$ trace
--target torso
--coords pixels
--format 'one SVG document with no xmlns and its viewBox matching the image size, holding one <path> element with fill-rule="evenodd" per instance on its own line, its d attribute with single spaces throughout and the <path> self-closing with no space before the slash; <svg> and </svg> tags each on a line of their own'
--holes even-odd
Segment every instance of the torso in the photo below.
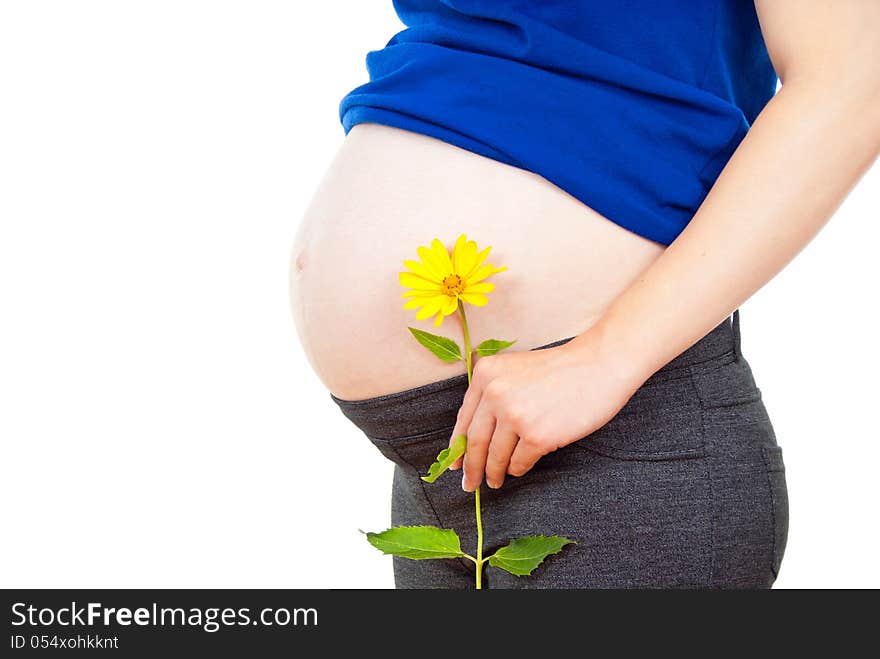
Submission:
<svg viewBox="0 0 880 659">
<path fill-rule="evenodd" d="M 492 277 L 495 288 L 486 307 L 468 307 L 471 339 L 475 343 L 490 338 L 517 340 L 512 350 L 523 350 L 584 332 L 610 304 L 665 248 L 616 225 L 536 174 L 498 162 L 425 135 L 365 122 L 352 127 L 310 203 L 295 240 L 290 271 L 293 314 L 302 345 L 312 367 L 329 391 L 341 399 L 355 400 L 395 392 L 466 372 L 464 364 L 442 362 L 415 341 L 406 326 L 416 327 L 462 341 L 457 316 L 448 317 L 438 329 L 431 320 L 415 321 L 415 311 L 404 309 L 403 288 L 397 280 L 405 259 L 417 259 L 416 248 L 437 237 L 450 248 L 461 232 L 481 247 L 493 246 L 487 261 L 509 269 Z"/>
</svg>

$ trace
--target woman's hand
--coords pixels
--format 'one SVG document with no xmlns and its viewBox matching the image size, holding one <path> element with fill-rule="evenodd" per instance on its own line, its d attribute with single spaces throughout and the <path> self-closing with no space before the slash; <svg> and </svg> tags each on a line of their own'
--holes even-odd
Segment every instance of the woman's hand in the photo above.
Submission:
<svg viewBox="0 0 880 659">
<path fill-rule="evenodd" d="M 539 350 L 510 352 L 479 358 L 474 367 L 472 381 L 465 395 L 452 437 L 467 434 L 467 453 L 452 468 L 464 467 L 462 488 L 473 492 L 485 477 L 489 487 L 500 488 L 506 475 L 521 476 L 530 470 L 541 457 L 588 435 L 602 426 L 617 414 L 642 382 L 619 357 L 606 358 L 598 347 L 598 341 L 589 341 L 589 330 L 576 342 Z"/>
<path fill-rule="evenodd" d="M 465 490 L 475 490 L 485 473 L 490 486 L 500 487 L 505 474 L 522 475 L 542 456 L 589 434 L 611 419 L 646 378 L 719 324 L 790 261 L 823 226 L 851 188 L 880 153 L 880 40 L 880 2 L 800 2 L 796 0 L 757 0 L 756 5 L 765 41 L 783 86 L 757 117 L 688 225 L 670 246 L 605 310 L 597 325 L 559 347 L 501 354 L 479 359 L 452 436 L 468 434 L 463 483 Z"/>
<path fill-rule="evenodd" d="M 880 152 L 880 71 L 877 36 L 880 32 L 880 2 L 805 3 L 794 0 L 759 0 L 756 5 L 767 47 L 784 86 L 762 110 L 684 231 L 605 311 L 597 324 L 560 347 L 505 353 L 479 359 L 452 435 L 467 434 L 463 488 L 474 491 L 485 475 L 490 486 L 499 488 L 506 474 L 523 475 L 545 454 L 589 435 L 612 418 L 647 377 L 705 335 L 784 267 L 817 233 Z"/>
</svg>

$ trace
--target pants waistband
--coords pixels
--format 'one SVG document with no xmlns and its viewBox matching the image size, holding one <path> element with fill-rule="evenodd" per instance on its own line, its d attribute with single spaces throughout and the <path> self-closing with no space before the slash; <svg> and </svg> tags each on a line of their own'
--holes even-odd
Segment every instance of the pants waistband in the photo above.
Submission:
<svg viewBox="0 0 880 659">
<path fill-rule="evenodd" d="M 468 386 L 466 373 L 405 390 L 364 399 L 352 400 L 340 399 L 331 393 L 330 397 L 348 419 L 370 437 L 394 438 L 415 435 L 426 432 L 425 421 L 430 418 L 432 426 L 438 429 L 454 425 L 457 414 Z M 644 384 L 653 384 L 677 377 L 699 364 L 726 357 L 732 360 L 741 359 L 741 343 L 738 308 L 733 314 L 692 345 L 653 374 Z M 529 350 L 538 350 L 563 344 L 571 340 L 572 336 L 559 339 Z"/>
</svg>

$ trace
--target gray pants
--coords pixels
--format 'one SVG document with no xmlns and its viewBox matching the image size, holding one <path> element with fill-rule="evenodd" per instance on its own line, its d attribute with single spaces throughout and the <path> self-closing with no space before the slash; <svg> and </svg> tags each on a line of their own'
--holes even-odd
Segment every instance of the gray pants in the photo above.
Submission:
<svg viewBox="0 0 880 659">
<path fill-rule="evenodd" d="M 788 499 L 781 451 L 749 366 L 740 351 L 739 311 L 649 378 L 610 422 L 590 435 L 542 458 L 531 471 L 519 478 L 509 477 L 498 491 L 482 486 L 485 554 L 489 554 L 512 538 L 530 534 L 563 535 L 578 542 L 550 557 L 529 577 L 518 577 L 485 564 L 484 588 L 769 588 L 776 578 L 786 545 L 788 525 Z M 429 524 L 457 530 L 468 553 L 476 546 L 473 495 L 460 490 L 460 471 L 442 475 L 433 485 L 419 480 L 439 451 L 447 446 L 467 385 L 465 374 L 404 391 L 350 402 L 331 396 L 345 414 L 395 465 L 390 516 L 393 525 Z M 465 559 L 413 560 L 393 557 L 397 588 L 473 588 L 475 566 Z M 567 342 L 569 337 L 532 349 L 541 349 Z"/>
</svg>

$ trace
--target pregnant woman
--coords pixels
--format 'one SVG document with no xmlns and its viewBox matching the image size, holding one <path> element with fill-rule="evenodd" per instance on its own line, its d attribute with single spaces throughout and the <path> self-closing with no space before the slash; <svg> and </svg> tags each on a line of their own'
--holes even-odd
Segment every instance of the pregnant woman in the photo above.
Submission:
<svg viewBox="0 0 880 659">
<path fill-rule="evenodd" d="M 346 138 L 317 191 L 296 236 L 291 267 L 291 289 L 296 326 L 309 361 L 343 413 L 395 464 L 391 506 L 393 525 L 429 524 L 459 530 L 464 548 L 476 545 L 472 491 L 482 487 L 486 553 L 518 536 L 552 532 L 578 541 L 522 579 L 488 566 L 484 588 L 771 587 L 778 573 L 788 534 L 788 501 L 781 450 L 740 344 L 739 306 L 789 262 L 816 234 L 880 151 L 880 3 L 863 0 L 625 0 L 395 0 L 396 11 L 407 27 L 366 57 L 370 80 L 344 96 L 339 110 Z M 432 318 L 417 321 L 403 306 L 398 271 L 436 236 L 449 248 L 460 233 L 492 249 L 490 262 L 510 269 L 495 276 L 491 303 L 468 315 L 472 339 L 517 339 L 506 352 L 478 359 L 470 386 L 462 363 L 444 364 L 415 342 L 407 325 L 433 330 Z M 415 561 L 394 557 L 397 587 L 473 588 L 474 565 L 464 560 Z M 447 477 L 429 485 L 418 480 L 439 451 L 461 432 L 469 437 L 460 481 Z M 442 332 L 462 342 L 456 316 L 450 316 Z"/>
</svg>

